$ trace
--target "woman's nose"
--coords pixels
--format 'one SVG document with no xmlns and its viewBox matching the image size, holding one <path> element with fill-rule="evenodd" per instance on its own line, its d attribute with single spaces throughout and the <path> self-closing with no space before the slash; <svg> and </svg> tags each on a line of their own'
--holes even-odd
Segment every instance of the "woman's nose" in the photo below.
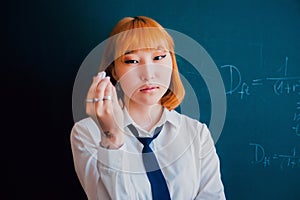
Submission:
<svg viewBox="0 0 300 200">
<path fill-rule="evenodd" d="M 140 68 L 141 70 L 141 79 L 145 81 L 149 81 L 154 78 L 154 73 L 155 75 L 153 68 L 153 64 L 149 64 L 149 63 L 144 65 Z"/>
</svg>

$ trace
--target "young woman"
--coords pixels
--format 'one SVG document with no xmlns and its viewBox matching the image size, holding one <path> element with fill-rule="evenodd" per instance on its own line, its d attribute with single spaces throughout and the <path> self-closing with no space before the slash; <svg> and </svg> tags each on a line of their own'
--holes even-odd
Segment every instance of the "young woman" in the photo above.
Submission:
<svg viewBox="0 0 300 200">
<path fill-rule="evenodd" d="M 179 74 L 175 57 L 173 40 L 160 24 L 148 17 L 140 16 L 135 18 L 127 17 L 119 21 L 111 33 L 102 57 L 101 70 L 105 70 L 94 77 L 87 95 L 86 106 L 86 111 L 89 117 L 74 124 L 71 134 L 71 142 L 75 168 L 80 181 L 89 199 L 108 199 L 121 200 L 128 199 L 132 200 L 169 199 L 175 200 L 198 199 L 225 199 L 224 190 L 220 174 L 219 160 L 209 131 L 206 125 L 179 113 L 174 110 L 181 102 L 184 97 L 184 89 Z"/>
</svg>

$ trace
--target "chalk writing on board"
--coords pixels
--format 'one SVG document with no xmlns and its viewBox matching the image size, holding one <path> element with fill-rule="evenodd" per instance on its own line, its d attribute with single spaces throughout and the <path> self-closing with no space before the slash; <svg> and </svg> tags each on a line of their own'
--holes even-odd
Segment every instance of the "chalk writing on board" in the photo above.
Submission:
<svg viewBox="0 0 300 200">
<path fill-rule="evenodd" d="M 224 75 L 229 75 L 229 79 L 228 83 L 225 83 L 227 89 L 226 94 L 231 95 L 235 93 L 239 94 L 241 100 L 246 96 L 249 96 L 251 90 L 253 91 L 256 87 L 260 87 L 267 83 L 271 83 L 273 87 L 273 91 L 275 95 L 285 95 L 296 94 L 300 95 L 300 76 L 288 76 L 288 57 L 285 57 L 285 61 L 283 65 L 279 68 L 278 72 L 282 72 L 282 75 L 274 77 L 272 76 L 262 77 L 258 77 L 253 79 L 251 84 L 243 81 L 241 72 L 236 66 L 228 64 L 229 65 L 222 65 L 220 68 L 223 73 L 227 73 Z"/>
<path fill-rule="evenodd" d="M 300 156 L 297 156 L 297 154 L 296 147 L 293 147 L 288 154 L 281 154 L 275 153 L 271 154 L 267 154 L 263 146 L 257 143 L 249 143 L 250 146 L 253 147 L 254 151 L 254 155 L 253 159 L 251 163 L 254 164 L 261 165 L 264 167 L 269 167 L 269 166 L 277 164 L 281 169 L 288 168 L 296 169 L 296 168 L 300 169 Z"/>
<path fill-rule="evenodd" d="M 284 64 L 279 70 L 283 71 L 283 75 L 279 77 L 267 77 L 266 80 L 275 82 L 273 84 L 273 90 L 276 95 L 278 95 L 296 93 L 300 86 L 300 77 L 292 77 L 288 76 L 288 57 L 285 58 L 285 62 Z M 300 94 L 300 92 L 297 93 Z"/>
<path fill-rule="evenodd" d="M 228 70 L 229 74 L 229 90 L 225 92 L 230 95 L 236 93 L 234 92 L 238 92 L 238 95 L 239 93 L 242 100 L 244 96 L 245 95 L 250 95 L 249 87 L 247 83 L 245 82 L 242 83 L 242 78 L 241 74 L 239 70 L 236 66 L 232 65 L 224 65 L 220 67 L 220 68 L 224 70 Z"/>
<path fill-rule="evenodd" d="M 232 94 L 240 87 L 241 81 L 241 74 L 239 70 L 236 66 L 232 65 L 224 65 L 219 68 L 223 69 L 228 68 L 230 75 L 230 79 L 229 90 L 225 92 L 227 93 L 225 94 Z M 237 83 L 234 83 L 234 77 L 236 77 Z"/>
<path fill-rule="evenodd" d="M 295 134 L 295 135 L 300 136 L 300 102 L 297 102 L 296 105 L 296 110 L 293 117 L 293 121 L 295 125 L 292 128 L 292 129 Z"/>
</svg>

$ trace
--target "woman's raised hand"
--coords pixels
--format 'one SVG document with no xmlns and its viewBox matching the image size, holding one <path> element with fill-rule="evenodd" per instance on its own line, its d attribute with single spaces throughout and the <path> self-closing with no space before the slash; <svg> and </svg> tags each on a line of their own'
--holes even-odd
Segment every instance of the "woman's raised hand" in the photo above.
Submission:
<svg viewBox="0 0 300 200">
<path fill-rule="evenodd" d="M 115 88 L 110 81 L 110 77 L 105 77 L 105 72 L 103 71 L 93 78 L 93 81 L 90 87 L 87 95 L 86 112 L 89 116 L 93 118 L 100 127 L 102 135 L 101 140 L 101 146 L 111 149 L 115 149 L 120 147 L 124 142 L 123 126 L 124 118 L 122 110 L 119 104 Z"/>
</svg>

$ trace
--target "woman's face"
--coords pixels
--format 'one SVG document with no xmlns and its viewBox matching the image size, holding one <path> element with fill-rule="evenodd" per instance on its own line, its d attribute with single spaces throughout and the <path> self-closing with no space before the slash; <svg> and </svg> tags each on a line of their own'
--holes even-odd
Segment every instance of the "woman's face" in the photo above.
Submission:
<svg viewBox="0 0 300 200">
<path fill-rule="evenodd" d="M 159 49 L 140 49 L 126 52 L 123 56 L 115 61 L 115 69 L 114 73 L 115 77 L 120 83 L 125 95 L 124 96 L 125 102 L 129 102 L 131 107 L 136 104 L 145 105 L 152 105 L 160 103 L 160 99 L 166 92 L 170 85 L 172 70 L 172 61 L 170 53 L 168 51 Z"/>
</svg>

